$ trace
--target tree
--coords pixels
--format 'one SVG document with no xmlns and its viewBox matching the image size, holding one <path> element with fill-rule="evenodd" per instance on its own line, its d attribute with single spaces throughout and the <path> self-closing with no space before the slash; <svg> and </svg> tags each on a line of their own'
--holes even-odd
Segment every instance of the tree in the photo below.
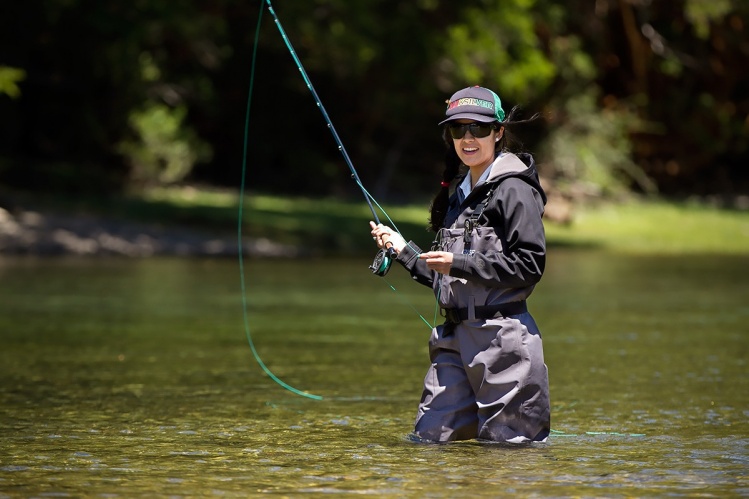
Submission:
<svg viewBox="0 0 749 499">
<path fill-rule="evenodd" d="M 478 83 L 497 89 L 507 107 L 520 103 L 529 112 L 542 111 L 546 123 L 529 131 L 529 146 L 542 162 L 542 173 L 570 194 L 616 195 L 626 189 L 673 194 L 747 191 L 749 176 L 743 168 L 749 141 L 749 87 L 742 66 L 748 55 L 745 32 L 749 3 L 739 0 L 682 0 L 678 2 L 611 0 L 556 2 L 552 0 L 477 0 L 468 4 L 434 0 L 276 1 L 275 9 L 366 186 L 380 199 L 428 199 L 438 182 L 443 148 L 436 125 L 452 91 Z M 34 2 L 5 2 L 0 9 L 0 63 L 23 72 L 0 70 L 0 182 L 27 187 L 102 192 L 155 182 L 200 181 L 237 186 L 255 28 L 262 3 L 224 0 L 126 2 L 122 0 L 41 0 Z M 323 120 L 267 13 L 259 36 L 249 136 L 251 188 L 316 195 L 359 195 Z"/>
</svg>

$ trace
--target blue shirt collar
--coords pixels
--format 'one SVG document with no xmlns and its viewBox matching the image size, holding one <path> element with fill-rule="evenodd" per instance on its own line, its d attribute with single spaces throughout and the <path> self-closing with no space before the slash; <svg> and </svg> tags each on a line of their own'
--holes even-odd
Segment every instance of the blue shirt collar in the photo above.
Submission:
<svg viewBox="0 0 749 499">
<path fill-rule="evenodd" d="M 472 189 L 471 186 L 471 181 L 470 172 L 468 172 L 465 177 L 461 183 L 458 187 L 457 191 L 460 203 L 462 203 L 470 193 Z M 487 167 L 478 180 L 475 185 L 474 188 L 480 184 L 485 182 L 489 175 L 491 170 L 491 165 Z"/>
</svg>

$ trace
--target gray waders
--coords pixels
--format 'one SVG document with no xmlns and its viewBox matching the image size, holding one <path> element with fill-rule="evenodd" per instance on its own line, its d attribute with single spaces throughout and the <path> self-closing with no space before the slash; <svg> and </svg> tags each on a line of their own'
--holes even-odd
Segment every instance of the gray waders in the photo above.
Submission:
<svg viewBox="0 0 749 499">
<path fill-rule="evenodd" d="M 429 346 L 431 365 L 424 379 L 424 388 L 415 425 L 415 434 L 422 439 L 441 442 L 479 438 L 498 442 L 521 443 L 533 441 L 545 441 L 550 431 L 550 416 L 547 369 L 544 363 L 541 336 L 532 317 L 527 312 L 520 315 L 442 325 L 432 330 Z"/>
<path fill-rule="evenodd" d="M 550 411 L 547 368 L 544 362 L 541 336 L 535 321 L 527 311 L 525 299 L 532 293 L 533 286 L 518 288 L 496 287 L 441 274 L 434 282 L 435 293 L 447 319 L 446 323 L 433 329 L 429 345 L 431 364 L 424 381 L 424 389 L 415 424 L 415 435 L 420 439 L 442 442 L 475 438 L 500 442 L 521 443 L 546 440 L 550 431 Z M 463 228 L 442 229 L 438 236 L 436 249 L 464 255 L 486 255 L 503 251 L 501 241 L 491 227 L 481 226 L 478 222 L 484 207 L 483 202 L 469 218 L 462 221 Z"/>
</svg>

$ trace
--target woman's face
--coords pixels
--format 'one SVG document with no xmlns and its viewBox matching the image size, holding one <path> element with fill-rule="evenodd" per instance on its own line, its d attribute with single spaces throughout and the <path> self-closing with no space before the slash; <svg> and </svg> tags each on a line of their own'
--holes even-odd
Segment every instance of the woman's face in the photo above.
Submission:
<svg viewBox="0 0 749 499">
<path fill-rule="evenodd" d="M 470 168 L 484 168 L 490 165 L 494 161 L 495 155 L 495 144 L 501 137 L 503 130 L 501 127 L 499 130 L 492 129 L 488 136 L 479 138 L 475 137 L 472 133 L 470 129 L 466 130 L 464 135 L 460 138 L 453 138 L 453 145 L 458 156 L 463 163 Z M 466 119 L 461 119 L 452 122 L 461 125 L 475 123 L 474 121 Z M 482 122 L 477 125 L 487 125 Z"/>
</svg>

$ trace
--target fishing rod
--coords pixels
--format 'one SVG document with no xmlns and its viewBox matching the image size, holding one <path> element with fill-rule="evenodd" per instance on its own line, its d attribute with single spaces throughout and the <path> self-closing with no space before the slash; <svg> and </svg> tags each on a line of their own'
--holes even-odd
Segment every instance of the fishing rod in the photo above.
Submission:
<svg viewBox="0 0 749 499">
<path fill-rule="evenodd" d="M 294 49 L 273 8 L 270 0 L 265 0 L 269 12 L 272 16 L 276 26 L 297 67 L 323 116 L 328 128 L 332 134 L 345 162 L 351 173 L 351 177 L 356 183 L 362 193 L 373 216 L 375 222 L 378 226 L 381 222 L 372 203 L 370 195 L 364 187 L 352 162 L 325 108 Z M 383 277 L 387 274 L 395 257 L 395 250 L 386 244 L 386 247 L 379 250 L 369 268 L 376 275 Z"/>
</svg>

